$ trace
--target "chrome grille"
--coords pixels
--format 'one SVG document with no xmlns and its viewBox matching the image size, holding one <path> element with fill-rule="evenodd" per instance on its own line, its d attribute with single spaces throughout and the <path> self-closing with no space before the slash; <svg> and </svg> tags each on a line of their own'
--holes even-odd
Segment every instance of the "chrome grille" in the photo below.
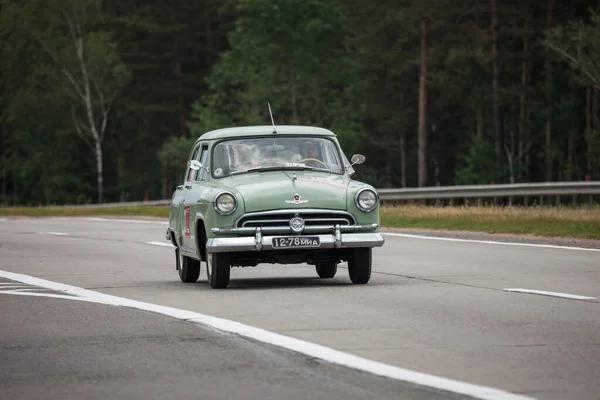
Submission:
<svg viewBox="0 0 600 400">
<path fill-rule="evenodd" d="M 236 223 L 236 227 L 249 228 L 262 227 L 260 228 L 273 227 L 283 227 L 288 228 L 290 219 L 297 215 L 304 219 L 306 227 L 315 226 L 334 226 L 339 224 L 341 226 L 354 225 L 355 221 L 351 214 L 341 211 L 319 210 L 308 210 L 293 210 L 260 212 L 247 214 L 241 217 Z"/>
</svg>

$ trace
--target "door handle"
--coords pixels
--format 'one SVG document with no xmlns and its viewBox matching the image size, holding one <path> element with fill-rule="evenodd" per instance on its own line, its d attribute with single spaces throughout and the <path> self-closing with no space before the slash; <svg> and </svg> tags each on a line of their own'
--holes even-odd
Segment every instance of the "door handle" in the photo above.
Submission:
<svg viewBox="0 0 600 400">
<path fill-rule="evenodd" d="M 186 190 L 187 189 L 191 189 L 192 187 L 191 183 L 190 185 L 185 185 Z"/>
<path fill-rule="evenodd" d="M 177 190 L 179 191 L 183 189 L 183 185 L 179 185 L 176 187 L 176 191 Z"/>
</svg>

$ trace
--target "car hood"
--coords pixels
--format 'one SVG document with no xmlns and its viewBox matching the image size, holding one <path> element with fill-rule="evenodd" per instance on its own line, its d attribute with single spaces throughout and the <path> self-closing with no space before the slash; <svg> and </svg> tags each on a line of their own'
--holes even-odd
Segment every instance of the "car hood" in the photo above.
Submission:
<svg viewBox="0 0 600 400">
<path fill-rule="evenodd" d="M 227 185 L 233 187 L 242 195 L 246 212 L 251 212 L 287 208 L 299 209 L 304 208 L 320 208 L 346 210 L 347 206 L 346 197 L 348 180 L 344 176 L 339 175 L 297 171 L 267 171 L 269 172 L 251 173 L 227 178 Z M 295 173 L 297 178 L 294 183 L 292 178 Z M 295 199 L 295 194 L 300 197 Z"/>
</svg>

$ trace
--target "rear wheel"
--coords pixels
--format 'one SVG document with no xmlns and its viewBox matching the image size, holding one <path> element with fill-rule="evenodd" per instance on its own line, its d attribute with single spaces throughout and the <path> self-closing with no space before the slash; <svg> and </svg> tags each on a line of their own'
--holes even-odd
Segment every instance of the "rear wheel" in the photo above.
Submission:
<svg viewBox="0 0 600 400">
<path fill-rule="evenodd" d="M 227 287 L 230 279 L 230 272 L 231 270 L 229 253 L 211 253 L 206 250 L 206 262 L 207 278 L 209 283 L 212 288 L 219 289 Z"/>
<path fill-rule="evenodd" d="M 191 283 L 196 282 L 199 276 L 200 272 L 200 261 L 193 259 L 182 254 L 178 246 L 175 250 L 176 256 L 176 267 L 178 271 L 181 281 L 187 283 Z"/>
<path fill-rule="evenodd" d="M 337 262 L 333 261 L 321 261 L 316 264 L 315 268 L 317 273 L 320 278 L 332 278 L 336 275 L 337 269 Z"/>
<path fill-rule="evenodd" d="M 348 262 L 348 270 L 350 279 L 353 284 L 366 284 L 370 280 L 372 260 L 372 248 L 358 248 L 353 250 L 352 256 Z"/>
</svg>

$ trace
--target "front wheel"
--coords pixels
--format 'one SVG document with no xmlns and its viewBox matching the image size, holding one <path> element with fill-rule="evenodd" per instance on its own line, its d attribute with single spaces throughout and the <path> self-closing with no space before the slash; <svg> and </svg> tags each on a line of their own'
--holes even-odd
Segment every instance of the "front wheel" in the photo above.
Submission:
<svg viewBox="0 0 600 400">
<path fill-rule="evenodd" d="M 227 287 L 230 279 L 230 273 L 231 269 L 229 253 L 211 253 L 206 250 L 206 262 L 207 278 L 209 283 L 212 288 L 219 289 Z"/>
<path fill-rule="evenodd" d="M 350 280 L 354 284 L 366 284 L 370 280 L 372 260 L 372 248 L 358 248 L 353 250 L 352 256 L 348 262 L 348 268 Z"/>
<path fill-rule="evenodd" d="M 176 267 L 178 271 L 181 281 L 185 283 L 192 283 L 196 282 L 199 276 L 200 272 L 200 261 L 193 259 L 182 254 L 178 246 L 175 250 L 176 256 Z"/>
</svg>

